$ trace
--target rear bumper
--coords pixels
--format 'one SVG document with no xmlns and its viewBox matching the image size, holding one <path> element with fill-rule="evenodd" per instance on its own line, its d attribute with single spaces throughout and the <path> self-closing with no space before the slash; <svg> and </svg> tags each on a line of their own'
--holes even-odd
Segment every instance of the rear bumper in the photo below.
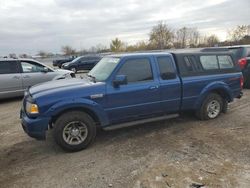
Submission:
<svg viewBox="0 0 250 188">
<path fill-rule="evenodd" d="M 46 138 L 46 131 L 48 130 L 48 126 L 49 124 L 50 118 L 46 118 L 42 117 L 43 118 L 38 118 L 32 119 L 34 118 L 29 118 L 25 113 L 21 111 L 21 123 L 22 127 L 25 132 L 26 133 L 31 137 L 40 140 L 45 140 Z"/>
</svg>

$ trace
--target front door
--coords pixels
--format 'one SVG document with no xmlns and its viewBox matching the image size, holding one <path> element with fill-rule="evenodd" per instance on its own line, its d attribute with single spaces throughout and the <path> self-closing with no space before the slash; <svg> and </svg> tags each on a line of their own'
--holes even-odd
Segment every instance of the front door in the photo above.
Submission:
<svg viewBox="0 0 250 188">
<path fill-rule="evenodd" d="M 51 70 L 47 69 L 49 70 L 46 72 L 43 71 L 45 67 L 42 65 L 32 61 L 21 61 L 22 72 L 23 84 L 24 89 L 34 85 L 52 80 L 56 75 L 56 73 Z"/>
<path fill-rule="evenodd" d="M 115 75 L 123 75 L 127 76 L 127 85 L 121 85 L 118 87 L 114 87 L 111 82 L 107 87 L 107 94 L 106 98 L 107 100 L 107 104 L 105 109 L 110 119 L 112 124 L 132 121 L 147 117 L 153 117 L 158 114 L 162 112 L 160 107 L 160 103 L 159 82 L 155 77 L 153 71 L 155 68 L 151 58 L 147 57 L 141 58 L 126 59 L 121 62 L 121 65 L 116 72 Z"/>
</svg>

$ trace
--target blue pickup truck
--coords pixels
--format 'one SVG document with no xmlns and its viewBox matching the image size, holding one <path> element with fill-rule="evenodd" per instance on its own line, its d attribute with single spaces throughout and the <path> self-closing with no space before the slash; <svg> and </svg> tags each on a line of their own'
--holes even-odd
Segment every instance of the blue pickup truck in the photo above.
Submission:
<svg viewBox="0 0 250 188">
<path fill-rule="evenodd" d="M 226 112 L 228 103 L 242 96 L 243 77 L 239 68 L 236 64 L 231 53 L 227 52 L 183 52 L 158 52 L 110 55 L 103 58 L 84 78 L 49 82 L 30 88 L 26 93 L 24 98 L 21 112 L 22 126 L 24 130 L 28 135 L 37 139 L 45 139 L 47 130 L 51 130 L 56 143 L 65 150 L 70 151 L 78 151 L 87 147 L 95 138 L 97 128 L 110 129 L 166 119 L 176 117 L 180 112 L 189 110 L 194 111 L 199 119 L 204 120 L 214 119 L 219 116 L 221 112 Z"/>
</svg>

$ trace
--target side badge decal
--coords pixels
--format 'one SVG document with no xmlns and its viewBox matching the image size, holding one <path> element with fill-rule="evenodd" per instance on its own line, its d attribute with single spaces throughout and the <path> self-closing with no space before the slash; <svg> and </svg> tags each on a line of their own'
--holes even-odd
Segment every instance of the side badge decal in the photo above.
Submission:
<svg viewBox="0 0 250 188">
<path fill-rule="evenodd" d="M 90 96 L 91 99 L 101 98 L 105 95 L 103 94 L 95 94 Z"/>
</svg>

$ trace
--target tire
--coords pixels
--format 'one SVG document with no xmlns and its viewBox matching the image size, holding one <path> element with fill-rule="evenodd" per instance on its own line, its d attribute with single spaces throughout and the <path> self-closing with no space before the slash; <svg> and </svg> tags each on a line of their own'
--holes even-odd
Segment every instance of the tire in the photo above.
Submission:
<svg viewBox="0 0 250 188">
<path fill-rule="evenodd" d="M 86 148 L 94 141 L 96 134 L 96 126 L 94 120 L 87 114 L 83 112 L 79 111 L 73 111 L 62 114 L 56 121 L 55 124 L 53 131 L 53 136 L 55 141 L 63 150 L 72 152 L 76 152 L 82 150 Z"/>
<path fill-rule="evenodd" d="M 222 111 L 223 113 L 227 113 L 228 109 L 228 100 L 227 99 L 223 99 L 223 106 Z"/>
<path fill-rule="evenodd" d="M 71 71 L 75 73 L 77 73 L 77 69 L 74 67 L 73 67 L 69 69 L 71 70 Z"/>
<path fill-rule="evenodd" d="M 200 120 L 205 120 L 214 119 L 218 117 L 223 110 L 223 106 L 224 106 L 222 97 L 219 95 L 215 93 L 212 93 L 208 95 L 203 102 L 199 110 L 197 110 L 196 115 Z"/>
</svg>

